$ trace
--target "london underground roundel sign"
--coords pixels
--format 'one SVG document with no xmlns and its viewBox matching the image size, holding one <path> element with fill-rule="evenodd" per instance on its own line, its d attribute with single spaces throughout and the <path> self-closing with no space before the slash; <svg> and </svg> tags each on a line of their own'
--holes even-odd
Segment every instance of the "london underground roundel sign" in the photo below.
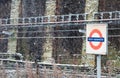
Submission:
<svg viewBox="0 0 120 78">
<path fill-rule="evenodd" d="M 86 27 L 86 53 L 95 54 L 99 54 L 103 55 L 107 54 L 107 24 L 88 24 Z"/>
</svg>

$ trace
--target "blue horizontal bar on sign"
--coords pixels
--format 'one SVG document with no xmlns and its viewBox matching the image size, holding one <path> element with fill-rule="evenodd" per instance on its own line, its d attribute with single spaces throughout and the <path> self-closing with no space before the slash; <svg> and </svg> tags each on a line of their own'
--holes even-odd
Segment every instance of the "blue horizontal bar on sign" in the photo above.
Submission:
<svg viewBox="0 0 120 78">
<path fill-rule="evenodd" d="M 104 42 L 104 38 L 102 37 L 88 37 L 88 41 L 93 42 Z"/>
</svg>

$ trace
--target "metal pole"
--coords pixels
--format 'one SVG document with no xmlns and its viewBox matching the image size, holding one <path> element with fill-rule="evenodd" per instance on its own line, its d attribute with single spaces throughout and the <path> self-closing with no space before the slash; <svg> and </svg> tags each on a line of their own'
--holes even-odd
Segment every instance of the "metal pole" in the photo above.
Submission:
<svg viewBox="0 0 120 78">
<path fill-rule="evenodd" d="M 97 55 L 97 78 L 101 78 L 101 55 Z"/>
</svg>

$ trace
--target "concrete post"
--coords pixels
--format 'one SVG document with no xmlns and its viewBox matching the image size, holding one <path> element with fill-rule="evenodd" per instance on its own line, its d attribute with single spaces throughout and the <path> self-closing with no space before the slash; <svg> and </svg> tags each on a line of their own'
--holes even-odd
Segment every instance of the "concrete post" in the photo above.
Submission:
<svg viewBox="0 0 120 78">
<path fill-rule="evenodd" d="M 43 53 L 44 51 L 43 58 L 45 60 L 49 58 L 52 58 L 53 46 L 53 39 L 51 38 L 46 38 L 46 40 L 45 40 L 43 48 L 44 49 Z M 47 0 L 46 3 L 45 17 L 46 16 L 56 15 L 55 14 L 56 1 L 54 0 Z M 46 33 L 47 32 L 53 31 L 53 28 L 49 26 L 48 25 L 45 29 Z M 48 33 L 44 35 L 47 37 L 52 37 L 52 33 Z M 51 21 L 54 19 L 49 20 Z"/>
<path fill-rule="evenodd" d="M 18 24 L 19 12 L 20 14 L 19 9 L 21 1 L 22 0 L 12 0 L 11 5 L 11 12 L 10 16 L 11 20 L 10 23 L 14 25 L 14 24 L 17 25 Z M 16 52 L 17 40 L 16 38 L 11 38 L 9 39 L 8 40 L 8 51 L 11 52 L 15 53 Z M 14 29 L 9 30 L 9 32 L 14 32 L 15 36 L 16 37 L 17 37 L 17 29 L 13 28 Z"/>
<path fill-rule="evenodd" d="M 88 13 L 87 20 L 93 20 L 93 13 L 98 11 L 99 1 L 100 0 L 86 0 L 85 13 Z M 94 67 L 95 65 L 95 56 L 94 55 L 90 55 L 86 54 L 85 50 L 86 46 L 85 48 L 86 45 L 85 44 L 86 42 L 84 38 L 83 41 L 83 45 L 82 52 L 82 56 L 86 56 L 82 58 L 82 62 L 92 66 Z"/>
</svg>

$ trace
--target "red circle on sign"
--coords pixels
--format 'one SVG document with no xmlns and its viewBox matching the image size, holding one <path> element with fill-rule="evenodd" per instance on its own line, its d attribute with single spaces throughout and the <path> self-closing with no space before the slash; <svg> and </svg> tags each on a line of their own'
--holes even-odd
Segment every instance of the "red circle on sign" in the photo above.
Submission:
<svg viewBox="0 0 120 78">
<path fill-rule="evenodd" d="M 102 42 L 98 42 L 100 43 L 97 45 L 93 45 L 93 43 L 91 42 L 89 42 L 90 46 L 95 50 L 99 50 L 97 49 L 101 48 L 102 44 Z M 97 29 L 96 29 L 92 30 L 92 32 L 90 33 L 90 37 L 92 37 L 93 34 L 96 33 L 101 37 L 102 37 L 102 33 Z"/>
</svg>

